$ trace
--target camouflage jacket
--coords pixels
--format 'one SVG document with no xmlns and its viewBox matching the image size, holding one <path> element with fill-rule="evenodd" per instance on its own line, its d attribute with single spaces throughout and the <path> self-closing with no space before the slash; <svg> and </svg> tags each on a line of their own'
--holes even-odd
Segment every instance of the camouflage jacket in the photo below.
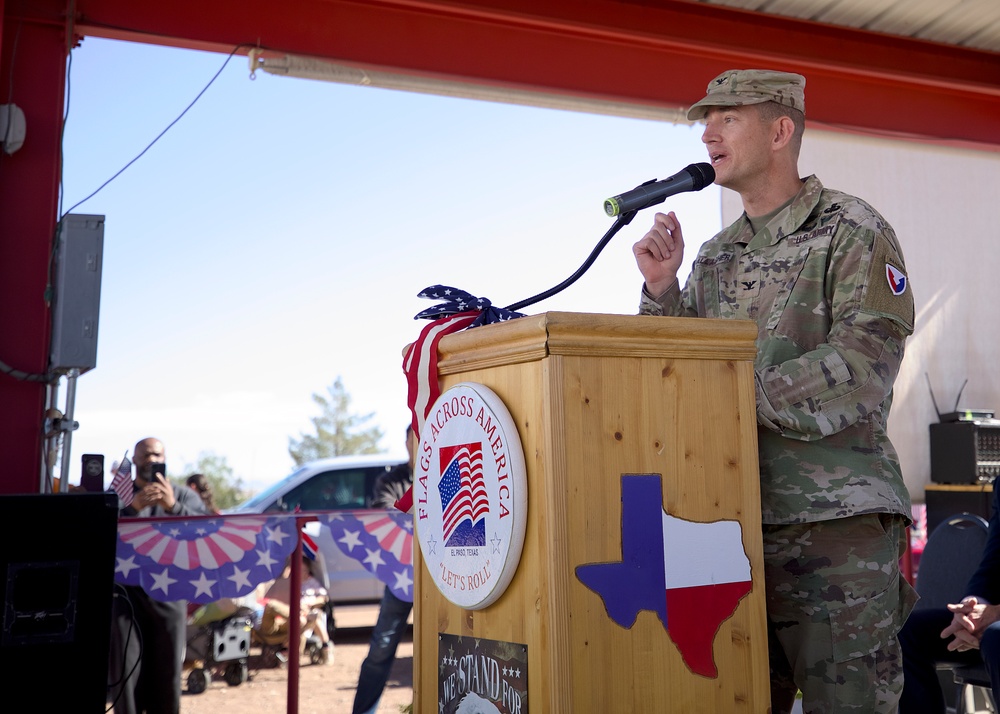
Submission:
<svg viewBox="0 0 1000 714">
<path fill-rule="evenodd" d="M 643 290 L 640 314 L 748 319 L 758 323 L 755 374 L 763 523 L 776 524 L 818 521 L 865 513 L 890 512 L 910 517 L 910 499 L 901 475 L 898 457 L 885 431 L 894 382 L 903 357 L 905 338 L 913 332 L 913 299 L 898 242 L 891 226 L 867 202 L 826 188 L 811 175 L 793 201 L 755 235 L 746 214 L 702 246 L 683 292 L 677 283 L 656 299 Z"/>
</svg>

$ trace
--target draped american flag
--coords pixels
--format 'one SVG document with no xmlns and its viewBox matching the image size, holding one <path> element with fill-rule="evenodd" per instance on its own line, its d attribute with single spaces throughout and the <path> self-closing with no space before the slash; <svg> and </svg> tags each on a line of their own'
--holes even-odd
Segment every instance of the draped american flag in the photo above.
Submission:
<svg viewBox="0 0 1000 714">
<path fill-rule="evenodd" d="M 434 320 L 422 329 L 419 337 L 410 347 L 404 359 L 403 368 L 407 378 L 408 396 L 408 403 L 412 416 L 412 425 L 415 433 L 420 434 L 426 416 L 440 394 L 437 376 L 438 344 L 442 337 L 466 329 L 478 318 L 478 312 L 463 312 Z"/>
<path fill-rule="evenodd" d="M 127 458 L 127 450 L 116 471 L 110 487 L 117 493 L 121 502 L 121 507 L 126 507 L 130 505 L 133 499 L 132 462 Z"/>
<path fill-rule="evenodd" d="M 429 319 L 434 320 L 421 330 L 420 335 L 407 351 L 403 361 L 403 368 L 407 381 L 407 404 L 411 411 L 412 424 L 415 434 L 420 434 L 427 415 L 440 395 L 440 390 L 437 376 L 438 342 L 445 336 L 471 327 L 505 321 L 524 316 L 524 314 L 493 306 L 489 299 L 476 297 L 457 288 L 437 285 L 426 288 L 417 295 L 421 298 L 442 300 L 442 304 L 423 310 L 414 319 Z M 412 508 L 412 486 L 394 505 L 407 514 Z"/>
</svg>

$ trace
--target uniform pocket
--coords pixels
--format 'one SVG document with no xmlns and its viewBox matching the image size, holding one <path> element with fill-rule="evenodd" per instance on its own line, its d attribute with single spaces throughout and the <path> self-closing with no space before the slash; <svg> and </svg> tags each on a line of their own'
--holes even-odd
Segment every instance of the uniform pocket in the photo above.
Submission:
<svg viewBox="0 0 1000 714">
<path fill-rule="evenodd" d="M 896 567 L 889 576 L 880 569 L 870 571 L 869 587 L 875 590 L 880 586 L 878 580 L 888 584 L 884 590 L 865 600 L 842 606 L 831 612 L 832 655 L 837 663 L 873 654 L 889 645 L 898 633 L 917 600 L 917 594 Z M 882 552 L 873 554 L 872 562 L 891 563 L 901 555 L 903 539 L 905 535 L 905 523 L 902 517 L 894 514 L 870 514 L 860 517 L 867 527 L 878 529 L 883 539 Z"/>
<path fill-rule="evenodd" d="M 761 305 L 768 310 L 768 318 L 765 324 L 767 329 L 795 339 L 802 318 L 791 319 L 796 311 L 793 303 L 792 308 L 793 315 L 786 316 L 786 311 L 789 307 L 789 300 L 795 290 L 798 283 L 810 249 L 805 247 L 791 251 L 786 248 L 781 252 L 785 254 L 772 256 L 762 279 L 762 288 L 760 298 Z M 813 315 L 812 322 L 816 319 Z"/>
<path fill-rule="evenodd" d="M 898 633 L 916 601 L 916 593 L 909 584 L 897 574 L 895 581 L 889 589 L 865 601 L 839 608 L 831 613 L 832 652 L 835 661 L 839 663 L 873 654 L 889 645 Z"/>
<path fill-rule="evenodd" d="M 886 646 L 896 634 L 898 627 L 895 623 L 895 615 L 897 608 L 898 596 L 895 589 L 891 592 L 887 591 L 867 600 L 848 606 L 844 606 L 831 613 L 831 629 L 833 641 L 833 659 L 839 663 L 872 654 Z"/>
</svg>

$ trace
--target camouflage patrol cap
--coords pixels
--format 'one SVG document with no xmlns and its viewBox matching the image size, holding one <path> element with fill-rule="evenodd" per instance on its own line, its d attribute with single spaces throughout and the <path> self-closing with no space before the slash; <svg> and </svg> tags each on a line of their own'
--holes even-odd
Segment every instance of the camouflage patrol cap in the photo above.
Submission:
<svg viewBox="0 0 1000 714">
<path fill-rule="evenodd" d="M 729 70 L 719 75 L 708 84 L 706 97 L 690 107 L 687 116 L 689 120 L 699 120 L 705 117 L 710 107 L 719 106 L 738 106 L 755 104 L 771 101 L 805 112 L 804 94 L 805 77 L 798 74 L 768 70 Z"/>
</svg>

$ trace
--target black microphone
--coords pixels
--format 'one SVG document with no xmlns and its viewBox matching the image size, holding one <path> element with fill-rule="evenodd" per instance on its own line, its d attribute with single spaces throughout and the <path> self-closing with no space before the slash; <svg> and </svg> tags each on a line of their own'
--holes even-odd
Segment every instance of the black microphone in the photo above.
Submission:
<svg viewBox="0 0 1000 714">
<path fill-rule="evenodd" d="M 647 208 L 663 202 L 667 197 L 683 192 L 700 190 L 715 181 L 715 171 L 709 163 L 696 163 L 689 166 L 669 178 L 661 180 L 651 180 L 626 193 L 607 199 L 604 204 L 605 212 L 611 217 Z"/>
</svg>

